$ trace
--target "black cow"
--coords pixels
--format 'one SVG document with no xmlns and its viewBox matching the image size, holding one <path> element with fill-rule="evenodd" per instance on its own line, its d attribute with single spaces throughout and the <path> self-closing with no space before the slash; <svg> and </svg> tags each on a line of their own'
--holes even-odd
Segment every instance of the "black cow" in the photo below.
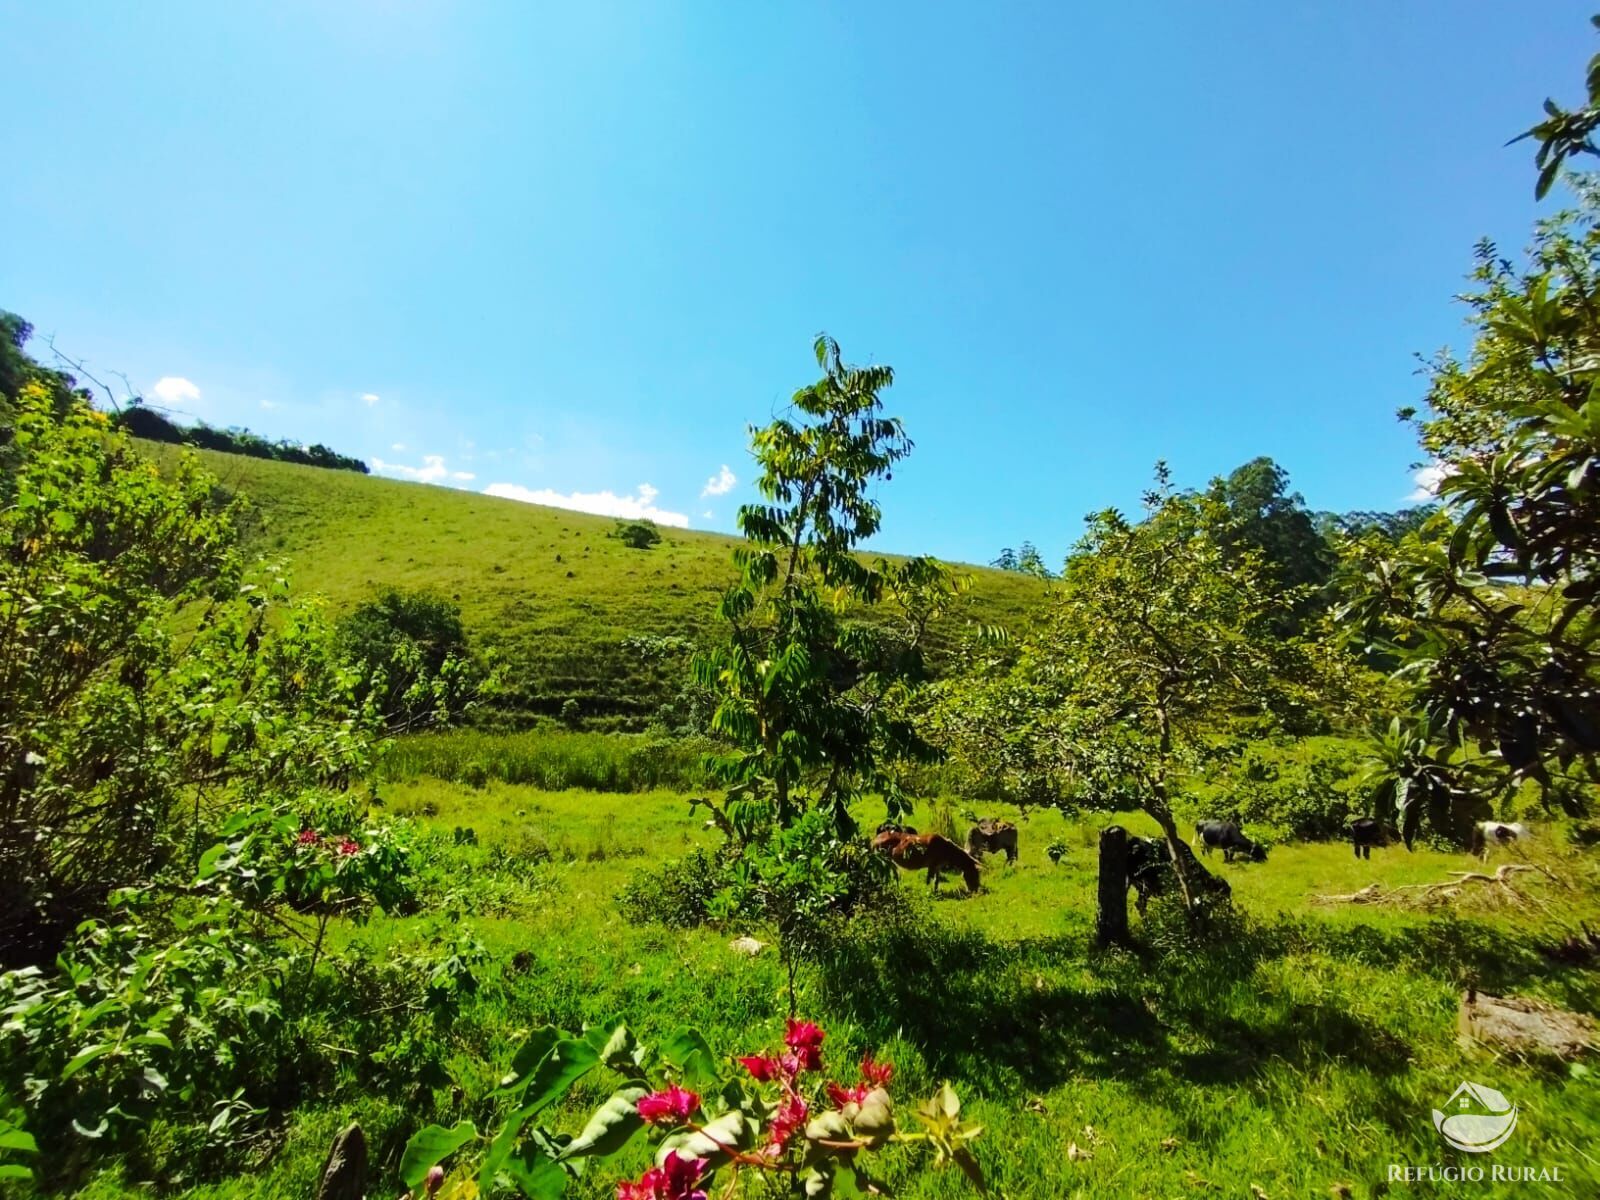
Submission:
<svg viewBox="0 0 1600 1200">
<path fill-rule="evenodd" d="M 1129 835 L 1127 865 L 1129 885 L 1137 890 L 1136 908 L 1140 915 L 1144 914 L 1149 898 L 1154 895 L 1162 895 L 1178 887 L 1170 853 L 1164 837 L 1144 838 Z M 1176 844 L 1183 859 L 1192 897 L 1199 903 L 1231 900 L 1231 888 L 1226 881 L 1210 873 L 1200 864 L 1187 844 L 1180 841 Z"/>
<path fill-rule="evenodd" d="M 1371 849 L 1375 847 L 1385 847 L 1400 839 L 1399 834 L 1393 825 L 1381 821 L 1373 817 L 1362 817 L 1351 821 L 1349 828 L 1349 834 L 1356 858 L 1370 859 Z"/>
<path fill-rule="evenodd" d="M 1235 853 L 1244 854 L 1252 862 L 1265 862 L 1267 858 L 1266 847 L 1245 837 L 1236 821 L 1202 820 L 1195 823 L 1195 827 L 1203 852 L 1209 854 L 1213 848 L 1222 848 L 1225 862 L 1232 862 Z"/>
</svg>

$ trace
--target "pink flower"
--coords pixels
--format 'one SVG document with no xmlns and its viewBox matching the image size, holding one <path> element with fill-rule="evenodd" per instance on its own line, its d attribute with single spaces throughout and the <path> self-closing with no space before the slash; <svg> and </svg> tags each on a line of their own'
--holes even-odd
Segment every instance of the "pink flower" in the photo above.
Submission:
<svg viewBox="0 0 1600 1200">
<path fill-rule="evenodd" d="M 696 1093 L 683 1089 L 676 1084 L 671 1084 L 666 1090 L 650 1094 L 640 1098 L 637 1103 L 637 1109 L 641 1118 L 651 1124 L 683 1124 L 699 1106 L 701 1100 Z"/>
<path fill-rule="evenodd" d="M 824 1031 L 814 1023 L 797 1021 L 791 1018 L 787 1022 L 785 1043 L 793 1051 L 802 1070 L 816 1070 L 821 1068 L 821 1047 L 825 1037 Z"/>
<path fill-rule="evenodd" d="M 892 1079 L 894 1068 L 892 1063 L 875 1061 L 869 1050 L 864 1057 L 861 1064 L 861 1074 L 863 1082 L 874 1087 L 886 1086 Z"/>
<path fill-rule="evenodd" d="M 736 1059 L 757 1082 L 768 1082 L 777 1077 L 781 1065 L 775 1057 L 762 1055 L 764 1056 L 747 1056 Z"/>
<path fill-rule="evenodd" d="M 808 1115 L 807 1104 L 797 1095 L 790 1091 L 780 1104 L 769 1127 L 768 1153 L 775 1154 L 781 1151 L 796 1131 L 804 1126 Z"/>
<path fill-rule="evenodd" d="M 708 1160 L 683 1158 L 674 1150 L 669 1151 L 661 1166 L 648 1169 L 637 1181 L 624 1181 L 618 1184 L 617 1200 L 706 1200 L 706 1192 L 696 1187 L 708 1164 Z"/>
<path fill-rule="evenodd" d="M 443 1167 L 435 1164 L 429 1171 L 424 1182 L 424 1196 L 429 1197 L 434 1196 L 441 1188 L 445 1179 L 446 1173 Z"/>
<path fill-rule="evenodd" d="M 785 1053 L 776 1060 L 779 1069 L 782 1075 L 791 1079 L 801 1071 L 801 1061 L 794 1053 Z"/>
<path fill-rule="evenodd" d="M 301 846 L 310 846 L 319 843 L 319 836 L 313 829 L 305 828 L 298 835 L 296 839 L 296 843 Z"/>
<path fill-rule="evenodd" d="M 868 1083 L 863 1083 L 851 1088 L 846 1088 L 835 1082 L 829 1081 L 826 1086 L 827 1094 L 836 1107 L 843 1109 L 849 1103 L 861 1103 L 872 1089 L 872 1085 Z"/>
<path fill-rule="evenodd" d="M 359 854 L 361 849 L 360 844 L 353 840 L 346 838 L 340 842 L 337 848 L 339 854 L 343 856 L 353 856 Z"/>
</svg>

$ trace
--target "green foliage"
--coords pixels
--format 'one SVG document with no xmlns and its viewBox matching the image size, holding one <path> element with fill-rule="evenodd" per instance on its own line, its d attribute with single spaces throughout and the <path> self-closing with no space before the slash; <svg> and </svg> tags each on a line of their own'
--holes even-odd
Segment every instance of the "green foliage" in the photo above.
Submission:
<svg viewBox="0 0 1600 1200">
<path fill-rule="evenodd" d="M 1253 833 L 1266 832 L 1278 838 L 1317 840 L 1342 838 L 1351 819 L 1366 812 L 1369 807 L 1355 780 L 1361 766 L 1357 743 L 1354 739 L 1312 738 L 1284 745 L 1258 741 L 1249 743 L 1210 790 L 1205 816 L 1235 816 Z"/>
<path fill-rule="evenodd" d="M 368 763 L 370 721 L 355 704 L 353 675 L 342 664 L 316 609 L 292 602 L 280 576 L 245 582 L 234 547 L 234 509 L 213 506 L 213 480 L 189 457 L 164 478 L 86 406 L 58 415 L 45 388 L 30 384 L 21 391 L 15 441 L 20 456 L 11 499 L 0 515 L 0 751 L 11 766 L 0 779 L 0 962 L 46 961 L 77 922 L 100 911 L 113 889 L 142 882 L 195 851 L 209 812 L 234 803 L 270 802 L 303 788 L 347 785 Z"/>
<path fill-rule="evenodd" d="M 1579 154 L 1598 155 L 1600 151 L 1592 137 L 1600 125 L 1600 53 L 1591 58 L 1586 75 L 1587 104 L 1569 112 L 1548 98 L 1544 103 L 1545 119 L 1512 141 L 1534 138 L 1539 144 L 1534 164 L 1539 169 L 1535 191 L 1536 198 L 1543 199 L 1568 160 Z M 1600 15 L 1590 19 L 1600 29 Z"/>
<path fill-rule="evenodd" d="M 528 1035 L 496 1093 L 512 1111 L 493 1132 L 480 1135 L 473 1122 L 429 1126 L 412 1135 L 401 1156 L 399 1174 L 405 1187 L 447 1194 L 508 1189 L 537 1200 L 561 1196 L 592 1160 L 604 1161 L 622 1152 L 647 1127 L 657 1135 L 653 1164 L 638 1181 L 619 1184 L 617 1196 L 642 1200 L 688 1200 L 720 1185 L 720 1172 L 731 1195 L 741 1175 L 796 1180 L 810 1197 L 830 1197 L 837 1177 L 848 1176 L 860 1191 L 880 1191 L 868 1172 L 865 1156 L 893 1144 L 928 1144 L 935 1168 L 954 1161 L 981 1190 L 984 1179 L 970 1145 L 983 1131 L 977 1123 L 959 1120 L 960 1100 L 948 1082 L 916 1109 L 921 1132 L 900 1131 L 888 1087 L 894 1068 L 865 1057 L 857 1085 L 823 1084 L 821 1047 L 827 1035 L 814 1024 L 789 1021 L 785 1052 L 747 1056 L 733 1072 L 723 1067 L 697 1029 L 674 1032 L 657 1051 L 640 1042 L 624 1023 L 606 1020 L 574 1038 L 548 1026 Z M 575 1137 L 534 1122 L 588 1076 L 602 1068 L 620 1080 Z"/>
<path fill-rule="evenodd" d="M 473 658 L 457 604 L 436 594 L 388 588 L 342 617 L 338 623 L 340 649 L 361 677 L 357 698 L 376 707 L 389 731 L 397 733 L 453 723 L 473 705 L 484 674 Z"/>
<path fill-rule="evenodd" d="M 868 791 L 882 795 L 892 815 L 906 805 L 892 767 L 901 761 L 931 761 L 936 751 L 919 736 L 905 709 L 928 675 L 922 647 L 929 625 L 954 599 L 962 582 L 932 558 L 864 563 L 853 553 L 861 541 L 877 532 L 882 514 L 870 491 L 912 447 L 898 419 L 882 417 L 879 393 L 893 382 L 890 367 L 848 367 L 833 340 L 820 336 L 814 349 L 824 376 L 792 397 L 798 422 L 784 416 L 752 434 L 753 451 L 762 471 L 756 485 L 768 503 L 742 507 L 738 519 L 747 543 L 734 556 L 741 573 L 717 606 L 727 639 L 695 656 L 694 679 L 717 697 L 711 728 L 734 748 L 712 762 L 739 825 L 770 819 L 787 828 L 812 806 L 823 810 L 842 832 L 853 828 L 849 805 Z M 882 605 L 898 610 L 893 624 L 840 620 L 845 602 L 866 608 Z"/>
<path fill-rule="evenodd" d="M 180 425 L 136 397 L 127 406 L 113 417 L 113 425 L 134 437 L 156 442 L 191 446 L 223 453 L 367 474 L 370 468 L 360 459 L 340 454 L 321 444 L 305 445 L 287 440 L 271 441 L 242 428 L 216 429 L 201 421 L 189 426 Z"/>
<path fill-rule="evenodd" d="M 1285 622 L 1284 633 L 1294 632 L 1302 618 L 1323 600 L 1321 591 L 1331 578 L 1335 563 L 1334 553 L 1318 530 L 1300 495 L 1289 490 L 1289 474 L 1269 457 L 1258 457 L 1210 483 L 1207 496 L 1219 506 L 1214 511 L 1218 519 L 1214 536 L 1227 555 L 1253 551 L 1267 580 L 1282 592 L 1297 588 L 1295 622 Z"/>
<path fill-rule="evenodd" d="M 611 535 L 631 549 L 648 550 L 662 541 L 662 536 L 654 522 L 649 520 L 619 520 Z"/>
<path fill-rule="evenodd" d="M 718 896 L 729 883 L 730 863 L 727 854 L 698 847 L 683 858 L 635 873 L 618 895 L 618 907 L 624 918 L 636 924 L 657 924 L 676 929 L 694 928 L 709 922 L 714 911 L 720 911 Z"/>
<path fill-rule="evenodd" d="M 586 788 L 609 792 L 649 791 L 666 788 L 685 792 L 706 787 L 710 780 L 703 758 L 716 746 L 707 739 L 660 738 L 649 735 L 544 729 L 517 733 L 493 733 L 473 728 L 408 736 L 392 745 L 380 763 L 385 778 L 413 779 L 425 776 L 479 786 L 491 780 L 509 784 L 527 784 L 547 790 Z"/>
<path fill-rule="evenodd" d="M 990 564 L 995 569 L 1026 574 L 1042 579 L 1049 579 L 1054 577 L 1037 548 L 1032 542 L 1024 540 L 1017 550 L 1006 546 Z"/>
</svg>

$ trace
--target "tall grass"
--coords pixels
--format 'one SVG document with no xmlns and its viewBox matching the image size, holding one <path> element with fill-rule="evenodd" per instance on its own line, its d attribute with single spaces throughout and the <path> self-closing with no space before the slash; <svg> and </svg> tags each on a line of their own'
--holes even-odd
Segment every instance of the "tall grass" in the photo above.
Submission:
<svg viewBox="0 0 1600 1200">
<path fill-rule="evenodd" d="M 398 738 L 384 758 L 383 775 L 391 780 L 412 780 L 427 777 L 479 787 L 492 781 L 556 791 L 578 788 L 609 792 L 680 791 L 703 790 L 709 783 L 701 758 L 715 746 L 705 739 L 661 739 L 639 734 L 544 730 L 511 733 L 459 730 Z"/>
</svg>

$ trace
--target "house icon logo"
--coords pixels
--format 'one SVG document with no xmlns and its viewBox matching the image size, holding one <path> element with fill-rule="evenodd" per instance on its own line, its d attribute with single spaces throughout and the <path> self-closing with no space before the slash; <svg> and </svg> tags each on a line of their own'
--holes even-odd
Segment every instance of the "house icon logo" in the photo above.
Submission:
<svg viewBox="0 0 1600 1200">
<path fill-rule="evenodd" d="M 1463 1082 L 1446 1103 L 1444 1111 L 1432 1110 L 1434 1126 L 1447 1143 L 1459 1150 L 1470 1153 L 1482 1153 L 1494 1150 L 1505 1142 L 1515 1129 L 1519 1112 L 1500 1091 L 1475 1083 Z"/>
</svg>

